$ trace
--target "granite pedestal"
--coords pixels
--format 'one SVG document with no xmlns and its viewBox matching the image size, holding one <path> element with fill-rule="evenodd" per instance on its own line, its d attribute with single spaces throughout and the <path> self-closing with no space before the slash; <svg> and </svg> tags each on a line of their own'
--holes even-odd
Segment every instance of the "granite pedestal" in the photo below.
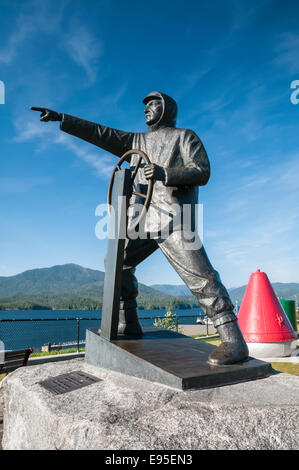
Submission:
<svg viewBox="0 0 299 470">
<path fill-rule="evenodd" d="M 220 387 L 183 392 L 176 389 L 117 373 L 89 366 L 82 359 L 21 368 L 10 374 L 3 380 L 4 406 L 4 426 L 3 449 L 66 449 L 133 450 L 144 449 L 151 450 L 230 449 L 259 450 L 270 449 L 298 449 L 299 403 L 299 377 L 283 374 L 272 375 L 267 378 Z M 86 372 L 102 380 L 70 392 L 56 395 L 43 387 L 39 382 L 75 371 Z"/>
</svg>

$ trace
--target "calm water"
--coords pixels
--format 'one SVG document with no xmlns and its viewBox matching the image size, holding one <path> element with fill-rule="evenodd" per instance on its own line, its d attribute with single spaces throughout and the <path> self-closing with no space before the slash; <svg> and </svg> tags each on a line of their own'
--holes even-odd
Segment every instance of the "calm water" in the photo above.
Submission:
<svg viewBox="0 0 299 470">
<path fill-rule="evenodd" d="M 4 344 L 4 349 L 18 349 L 30 347 L 36 350 L 40 350 L 41 346 L 50 342 L 58 344 L 65 343 L 76 342 L 78 335 L 78 325 L 77 318 L 84 319 L 80 321 L 79 333 L 80 341 L 85 341 L 86 328 L 99 328 L 101 315 L 101 311 L 61 310 L 38 310 L 18 311 L 0 311 L 0 320 L 15 320 L 13 321 L 0 321 L 0 339 Z M 171 312 L 178 314 L 180 324 L 195 324 L 197 316 L 204 314 L 199 308 L 185 310 L 175 309 Z M 139 310 L 140 323 L 144 327 L 153 325 L 153 319 L 141 319 L 145 317 L 163 317 L 167 310 Z M 23 321 L 28 319 L 33 321 Z"/>
</svg>

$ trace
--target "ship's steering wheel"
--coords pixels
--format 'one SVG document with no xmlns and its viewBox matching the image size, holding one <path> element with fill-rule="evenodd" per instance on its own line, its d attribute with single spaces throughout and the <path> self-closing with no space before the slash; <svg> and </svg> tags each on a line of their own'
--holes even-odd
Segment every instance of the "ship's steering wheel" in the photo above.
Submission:
<svg viewBox="0 0 299 470">
<path fill-rule="evenodd" d="M 112 198 L 112 192 L 114 181 L 115 173 L 120 170 L 123 162 L 127 160 L 128 156 L 134 154 L 138 154 L 139 158 L 135 167 L 132 172 L 131 181 L 132 188 L 137 173 L 139 169 L 142 160 L 144 160 L 147 165 L 151 163 L 148 157 L 144 151 L 133 149 L 126 152 L 120 159 L 118 163 L 113 170 L 108 189 L 107 198 L 108 212 L 110 215 L 110 210 Z M 153 180 L 149 180 L 148 183 L 147 193 L 143 194 L 135 191 L 132 191 L 131 195 L 135 195 L 144 198 L 145 200 L 142 210 L 139 215 L 131 226 L 127 228 L 127 233 L 133 232 L 140 223 L 146 214 L 150 204 L 152 196 L 153 190 Z"/>
</svg>

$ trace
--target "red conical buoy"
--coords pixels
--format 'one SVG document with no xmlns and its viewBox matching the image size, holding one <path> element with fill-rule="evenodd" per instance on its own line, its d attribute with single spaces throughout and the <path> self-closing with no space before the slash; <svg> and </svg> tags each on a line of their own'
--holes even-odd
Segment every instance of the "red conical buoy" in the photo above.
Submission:
<svg viewBox="0 0 299 470">
<path fill-rule="evenodd" d="M 255 273 L 251 274 L 250 278 L 238 315 L 238 322 L 246 343 L 272 343 L 293 341 L 297 339 L 297 335 L 283 309 L 278 299 L 266 274 L 258 269 Z"/>
</svg>

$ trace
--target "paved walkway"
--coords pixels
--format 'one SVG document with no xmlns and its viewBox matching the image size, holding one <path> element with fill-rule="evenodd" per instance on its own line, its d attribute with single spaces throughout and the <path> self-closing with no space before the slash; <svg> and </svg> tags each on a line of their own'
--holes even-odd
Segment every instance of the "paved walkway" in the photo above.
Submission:
<svg viewBox="0 0 299 470">
<path fill-rule="evenodd" d="M 213 334 L 217 333 L 217 332 L 213 325 L 178 325 L 183 329 L 182 333 L 188 336 L 189 335 L 207 335 L 207 331 L 208 333 L 209 334 Z"/>
</svg>

